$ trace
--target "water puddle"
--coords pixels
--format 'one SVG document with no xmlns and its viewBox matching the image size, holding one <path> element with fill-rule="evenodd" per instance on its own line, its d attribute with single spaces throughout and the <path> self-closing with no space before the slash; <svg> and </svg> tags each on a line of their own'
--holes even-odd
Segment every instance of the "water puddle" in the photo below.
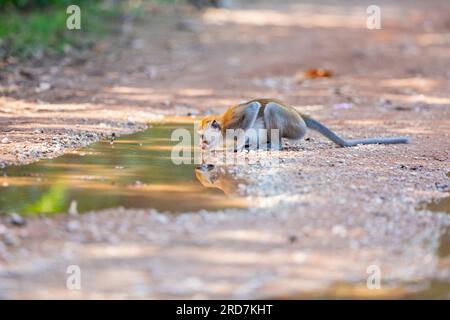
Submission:
<svg viewBox="0 0 450 320">
<path fill-rule="evenodd" d="M 434 200 L 428 203 L 421 203 L 419 207 L 422 209 L 429 210 L 435 212 L 442 212 L 449 213 L 450 215 L 450 193 L 447 193 L 449 194 L 445 197 Z M 447 176 L 450 180 L 450 172 L 448 172 Z"/>
<path fill-rule="evenodd" d="M 450 194 L 449 196 L 435 200 L 425 205 L 424 206 L 425 209 L 435 212 L 444 212 L 450 214 Z"/>
<path fill-rule="evenodd" d="M 427 288 L 407 298 L 436 299 L 450 299 L 450 282 L 445 280 L 433 279 Z M 439 238 L 439 244 L 436 253 L 443 265 L 448 265 L 450 254 L 450 228 L 446 227 L 442 232 Z M 442 212 L 450 214 L 450 194 L 445 197 L 437 199 L 427 203 L 421 203 L 418 209 L 428 210 L 434 212 Z M 450 179 L 450 172 L 446 174 Z"/>
<path fill-rule="evenodd" d="M 120 206 L 127 208 L 154 208 L 161 211 L 178 212 L 246 207 L 246 201 L 236 193 L 224 188 L 220 181 L 227 177 L 226 172 L 219 175 L 212 174 L 218 170 L 212 166 L 204 165 L 196 169 L 196 164 L 187 164 L 175 165 L 170 158 L 172 148 L 177 142 L 171 142 L 171 134 L 174 129 L 183 128 L 193 132 L 193 123 L 169 123 L 154 125 L 146 131 L 119 138 L 112 144 L 108 141 L 99 142 L 87 147 L 51 160 L 42 160 L 33 164 L 7 168 L 0 171 L 0 215 L 14 212 L 26 215 L 67 212 L 71 206 L 74 211 L 75 201 L 78 213 Z M 232 177 L 228 177 L 227 186 L 237 184 Z"/>
<path fill-rule="evenodd" d="M 420 210 L 428 210 L 434 212 L 441 212 L 445 213 L 450 214 L 450 193 L 445 197 L 433 200 L 431 202 L 421 203 L 418 208 Z M 442 234 L 440 238 L 439 247 L 437 251 L 437 255 L 442 258 L 446 258 L 450 256 L 450 228 L 446 228 Z M 450 179 L 450 172 L 448 172 L 447 175 Z"/>
<path fill-rule="evenodd" d="M 429 298 L 441 298 L 450 299 L 450 281 L 433 280 L 428 289 L 424 291 L 422 297 Z M 447 226 L 440 235 L 439 240 L 439 245 L 436 251 L 436 254 L 444 264 L 448 267 L 450 260 L 450 227 Z M 435 212 L 444 212 L 450 215 L 450 196 L 439 199 L 428 204 L 427 203 L 426 209 Z"/>
</svg>

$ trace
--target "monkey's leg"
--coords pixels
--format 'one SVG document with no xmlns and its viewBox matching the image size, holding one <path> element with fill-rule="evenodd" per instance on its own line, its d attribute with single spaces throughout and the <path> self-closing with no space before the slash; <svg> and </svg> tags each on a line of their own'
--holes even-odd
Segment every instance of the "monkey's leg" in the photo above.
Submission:
<svg viewBox="0 0 450 320">
<path fill-rule="evenodd" d="M 307 128 L 305 123 L 301 116 L 295 111 L 286 108 L 274 102 L 271 102 L 266 105 L 264 112 L 264 120 L 269 136 L 269 140 L 272 149 L 282 149 L 282 143 L 281 139 L 284 138 L 295 140 L 299 140 L 305 135 Z M 273 136 L 278 137 L 277 141 L 273 141 Z M 273 132 L 273 130 L 278 130 L 278 132 Z"/>
<path fill-rule="evenodd" d="M 231 123 L 229 127 L 231 128 L 235 128 L 236 132 L 234 134 L 235 137 L 237 137 L 236 142 L 235 151 L 240 151 L 245 148 L 251 149 L 257 142 L 257 131 L 253 130 L 253 128 L 255 125 L 261 105 L 260 103 L 255 101 L 243 106 L 242 115 L 240 118 L 236 119 L 236 123 Z M 240 130 L 236 130 L 237 129 L 242 129 Z"/>
</svg>

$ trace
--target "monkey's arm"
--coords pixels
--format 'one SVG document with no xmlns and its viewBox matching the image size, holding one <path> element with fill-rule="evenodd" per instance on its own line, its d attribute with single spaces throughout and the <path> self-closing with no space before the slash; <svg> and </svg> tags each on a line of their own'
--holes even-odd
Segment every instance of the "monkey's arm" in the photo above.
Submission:
<svg viewBox="0 0 450 320">
<path fill-rule="evenodd" d="M 329 139 L 337 144 L 342 147 L 346 147 L 355 146 L 359 144 L 367 145 L 368 144 L 392 144 L 409 143 L 409 137 L 376 138 L 360 139 L 346 140 L 338 136 L 324 125 L 308 116 L 302 114 L 302 118 L 303 118 L 308 128 L 312 129 L 320 133 Z"/>
<path fill-rule="evenodd" d="M 236 151 L 242 150 L 246 145 L 249 138 L 246 134 L 247 130 L 253 127 L 256 121 L 261 105 L 259 102 L 254 101 L 249 103 L 239 105 L 229 109 L 223 116 L 223 120 L 222 133 L 224 137 L 225 145 L 227 149 L 232 148 Z M 231 137 L 227 132 L 227 129 L 235 129 L 231 133 Z"/>
<path fill-rule="evenodd" d="M 259 102 L 254 101 L 250 103 L 239 105 L 233 108 L 230 108 L 223 116 L 223 129 L 241 129 L 246 130 L 253 127 L 257 118 L 261 105 Z"/>
</svg>

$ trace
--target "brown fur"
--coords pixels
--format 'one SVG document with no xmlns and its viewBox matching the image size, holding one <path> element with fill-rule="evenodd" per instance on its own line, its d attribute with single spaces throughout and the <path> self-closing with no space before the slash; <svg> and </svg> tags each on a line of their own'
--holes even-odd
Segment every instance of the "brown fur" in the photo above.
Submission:
<svg viewBox="0 0 450 320">
<path fill-rule="evenodd" d="M 242 128 L 241 124 L 243 119 L 243 112 L 246 107 L 253 102 L 257 102 L 261 104 L 261 107 L 258 114 L 258 118 L 263 118 L 267 130 L 268 129 L 280 129 L 281 137 L 292 139 L 296 139 L 300 136 L 302 132 L 299 132 L 299 126 L 303 124 L 302 118 L 307 116 L 301 114 L 292 107 L 287 105 L 279 100 L 267 98 L 256 99 L 240 104 L 235 105 L 229 108 L 221 115 L 210 115 L 201 120 L 201 129 L 205 127 L 210 121 L 216 120 L 220 125 L 222 133 L 224 136 L 227 129 L 237 129 Z M 283 108 L 284 112 L 282 119 L 278 119 L 279 121 L 275 122 L 264 119 L 264 114 L 266 107 L 270 102 L 274 102 Z"/>
<path fill-rule="evenodd" d="M 269 131 L 277 128 L 280 138 L 286 138 L 296 140 L 300 139 L 305 135 L 307 128 L 315 130 L 340 146 L 345 147 L 355 146 L 359 144 L 388 144 L 409 143 L 409 137 L 398 137 L 358 139 L 346 140 L 338 136 L 334 132 L 318 121 L 306 115 L 300 113 L 292 107 L 276 99 L 255 99 L 248 102 L 236 105 L 229 108 L 221 115 L 209 116 L 202 120 L 201 129 L 205 129 L 211 121 L 216 120 L 219 125 L 213 123 L 215 130 L 219 130 L 219 126 L 222 134 L 224 137 L 227 129 L 241 129 L 248 130 L 252 125 L 256 128 L 261 128 L 261 119 L 265 130 Z M 250 105 L 254 102 L 258 102 L 260 106 L 258 114 L 255 121 L 254 106 Z M 210 143 L 204 140 L 205 145 Z M 272 142 L 268 138 L 267 142 Z"/>
</svg>

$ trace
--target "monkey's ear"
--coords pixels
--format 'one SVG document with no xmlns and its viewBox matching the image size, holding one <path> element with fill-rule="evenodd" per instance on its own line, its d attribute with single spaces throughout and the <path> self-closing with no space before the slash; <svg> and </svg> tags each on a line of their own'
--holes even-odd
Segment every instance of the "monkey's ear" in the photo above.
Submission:
<svg viewBox="0 0 450 320">
<path fill-rule="evenodd" d="M 216 129 L 220 129 L 220 125 L 219 122 L 218 122 L 215 120 L 213 120 L 211 124 L 212 128 Z"/>
</svg>

